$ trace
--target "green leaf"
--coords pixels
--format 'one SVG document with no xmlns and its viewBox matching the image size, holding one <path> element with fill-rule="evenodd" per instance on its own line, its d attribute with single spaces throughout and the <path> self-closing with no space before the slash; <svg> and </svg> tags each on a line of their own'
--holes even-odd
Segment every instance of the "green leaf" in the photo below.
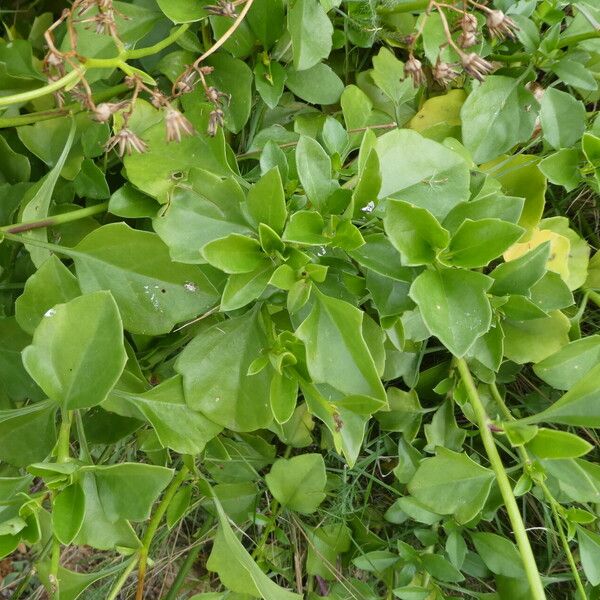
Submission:
<svg viewBox="0 0 600 600">
<path fill-rule="evenodd" d="M 31 171 L 29 159 L 25 155 L 15 152 L 10 146 L 4 137 L 0 136 L 0 184 L 5 183 L 13 184 L 19 182 L 24 182 L 29 181 Z M 15 40 L 11 43 L 19 42 L 21 40 Z M 6 44 L 2 47 L 6 48 Z"/>
<path fill-rule="evenodd" d="M 44 460 L 50 453 L 56 442 L 56 432 L 55 419 L 57 408 L 56 404 L 50 400 L 46 400 L 15 409 L 0 410 L 0 459 L 16 467 L 20 467 Z"/>
<path fill-rule="evenodd" d="M 295 69 L 299 71 L 308 69 L 329 56 L 332 46 L 333 26 L 321 4 L 316 0 L 291 0 L 288 9 L 288 29 L 291 37 L 293 53 L 293 64 Z"/>
<path fill-rule="evenodd" d="M 539 166 L 540 171 L 545 175 L 550 182 L 564 187 L 568 193 L 578 186 L 582 179 L 579 169 L 579 165 L 581 158 L 579 150 L 575 148 L 563 148 L 557 152 L 546 157 L 540 161 Z"/>
<path fill-rule="evenodd" d="M 274 265 L 268 261 L 263 261 L 257 268 L 250 272 L 241 274 L 234 274 L 229 276 L 223 292 L 220 308 L 222 312 L 232 311 L 245 306 L 254 300 L 260 297 L 267 287 L 270 281 L 274 271 Z"/>
<path fill-rule="evenodd" d="M 446 264 L 466 268 L 476 268 L 486 266 L 490 261 L 499 256 L 510 246 L 520 238 L 524 231 L 521 227 L 499 219 L 482 219 L 475 221 L 467 219 L 460 226 L 450 241 L 448 248 L 442 255 L 441 260 Z"/>
<path fill-rule="evenodd" d="M 515 578 L 522 578 L 525 574 L 519 552 L 514 544 L 507 539 L 499 535 L 487 532 L 473 532 L 471 536 L 476 549 L 479 555 L 487 567 L 495 574 Z"/>
<path fill-rule="evenodd" d="M 520 80 L 502 76 L 489 76 L 471 92 L 461 110 L 463 142 L 472 155 L 475 162 L 482 163 L 495 158 L 519 143 L 527 141 L 533 133 L 536 116 L 536 102 L 532 94 L 521 85 Z"/>
<path fill-rule="evenodd" d="M 284 4 L 282 0 L 255 0 L 246 18 L 252 30 L 266 49 L 270 48 L 279 38 L 284 31 L 285 23 Z"/>
<path fill-rule="evenodd" d="M 166 203 L 182 176 L 187 176 L 192 168 L 206 169 L 216 175 L 226 177 L 232 174 L 226 155 L 224 136 L 221 129 L 214 138 L 202 133 L 183 137 L 180 143 L 165 144 L 165 126 L 162 114 L 155 111 L 143 119 L 144 125 L 140 125 L 136 132 L 148 145 L 148 150 L 143 153 L 133 153 L 124 157 L 124 163 L 129 181 L 141 191 L 155 198 L 162 203 Z M 206 132 L 208 124 L 209 116 L 212 105 L 202 104 L 200 98 L 193 93 L 182 97 L 186 116 L 193 124 L 198 132 Z"/>
<path fill-rule="evenodd" d="M 203 247 L 202 253 L 207 262 L 213 266 L 227 273 L 234 274 L 248 273 L 264 265 L 268 260 L 262 250 L 258 241 L 252 238 L 234 233 L 223 238 L 210 242 Z"/>
<path fill-rule="evenodd" d="M 239 184 L 232 178 L 221 179 L 208 172 L 197 171 L 197 176 L 203 180 L 202 194 L 186 187 L 176 188 L 167 209 L 153 219 L 153 228 L 167 246 L 173 261 L 195 264 L 205 262 L 201 250 L 208 242 L 224 237 L 232 233 L 250 233 L 250 228 L 242 217 L 240 208 L 245 199 Z"/>
<path fill-rule="evenodd" d="M 51 255 L 27 281 L 22 295 L 15 302 L 15 314 L 17 321 L 23 330 L 31 334 L 43 319 L 44 314 L 56 304 L 68 302 L 81 294 L 77 280 L 69 270 L 55 255 Z"/>
<path fill-rule="evenodd" d="M 449 234 L 428 210 L 414 206 L 406 202 L 390 201 L 386 206 L 384 221 L 385 230 L 388 237 L 397 250 L 401 253 L 403 265 L 410 266 L 429 264 L 433 262 L 439 252 L 447 246 L 450 238 Z"/>
<path fill-rule="evenodd" d="M 256 225 L 263 223 L 269 226 L 278 233 L 282 233 L 287 217 L 287 210 L 284 191 L 279 169 L 275 167 L 265 173 L 261 178 L 250 190 L 248 194 L 247 203 L 248 210 Z"/>
<path fill-rule="evenodd" d="M 301 136 L 296 147 L 296 165 L 300 181 L 309 200 L 317 208 L 322 206 L 330 195 L 339 187 L 337 181 L 332 179 L 331 168 L 331 160 L 325 151 L 317 141 L 307 136 Z"/>
<path fill-rule="evenodd" d="M 284 86 L 287 78 L 287 73 L 283 66 L 277 62 L 271 61 L 267 66 L 261 62 L 256 63 L 254 70 L 254 80 L 256 88 L 261 97 L 267 106 L 272 109 L 278 105 L 284 90 Z"/>
<path fill-rule="evenodd" d="M 456 356 L 464 356 L 479 337 L 487 332 L 491 325 L 492 312 L 486 292 L 492 285 L 492 279 L 479 273 L 452 269 L 441 269 L 437 271 L 425 271 L 416 278 L 410 289 L 410 296 L 418 305 L 424 322 L 431 334 L 435 336 Z"/>
<path fill-rule="evenodd" d="M 570 329 L 570 321 L 561 311 L 554 311 L 548 317 L 530 320 L 503 320 L 502 327 L 505 338 L 504 342 L 505 356 L 518 364 L 522 364 L 530 362 L 536 363 L 541 361 L 557 351 L 569 342 L 568 333 Z"/>
<path fill-rule="evenodd" d="M 330 297 L 313 288 L 314 303 L 309 315 L 296 330 L 297 337 L 303 341 L 306 347 L 306 359 L 309 372 L 314 382 L 328 384 L 348 395 L 362 395 L 385 399 L 385 393 L 371 354 L 362 333 L 363 321 L 363 312 L 344 301 Z"/>
<path fill-rule="evenodd" d="M 550 86 L 544 92 L 541 102 L 540 119 L 545 140 L 555 149 L 567 148 L 579 141 L 585 130 L 586 110 L 584 104 L 569 94 Z"/>
<path fill-rule="evenodd" d="M 551 67 L 552 71 L 562 79 L 567 85 L 579 88 L 586 91 L 597 91 L 597 84 L 590 70 L 580 63 L 567 58 L 563 58 Z"/>
<path fill-rule="evenodd" d="M 300 244 L 312 246 L 318 246 L 325 245 L 328 241 L 323 234 L 323 230 L 325 226 L 323 218 L 320 213 L 312 211 L 299 211 L 291 215 L 291 216 L 283 235 L 283 240 Z"/>
<path fill-rule="evenodd" d="M 255 309 L 240 317 L 206 325 L 200 329 L 198 334 L 179 356 L 175 364 L 176 371 L 182 375 L 186 403 L 194 410 L 198 410 L 213 422 L 236 431 L 252 431 L 268 426 L 272 419 L 269 400 L 272 369 L 266 368 L 253 376 L 247 374 L 251 364 L 268 345 L 260 320 L 260 312 Z"/>
<path fill-rule="evenodd" d="M 74 140 L 76 128 L 76 122 L 72 120 L 68 136 L 61 153 L 55 165 L 43 179 L 34 187 L 35 193 L 23 210 L 21 217 L 21 221 L 31 221 L 42 220 L 48 217 L 53 194 L 61 172 L 65 164 Z M 35 265 L 39 266 L 50 256 L 50 252 L 46 249 L 33 246 L 27 246 L 32 260 Z M 30 231 L 25 234 L 26 237 L 42 241 L 47 241 L 47 228 L 38 228 Z"/>
<path fill-rule="evenodd" d="M 421 559 L 422 563 L 426 571 L 432 575 L 436 579 L 443 582 L 456 583 L 465 580 L 464 576 L 446 559 L 442 556 L 437 554 L 422 554 Z"/>
<path fill-rule="evenodd" d="M 273 465 L 269 473 L 264 477 L 270 491 L 276 500 L 283 506 L 291 510 L 304 514 L 313 513 L 325 498 L 326 494 L 324 492 L 327 480 L 324 461 L 321 454 L 304 454 L 287 459 L 278 459 Z"/>
<path fill-rule="evenodd" d="M 120 310 L 125 328 L 130 332 L 157 335 L 169 332 L 177 323 L 204 313 L 217 302 L 218 296 L 215 289 L 201 269 L 197 266 L 175 263 L 170 259 L 168 250 L 156 234 L 130 228 L 124 223 L 116 223 L 101 227 L 92 232 L 73 249 L 63 251 L 74 259 L 76 270 L 81 288 L 84 293 L 105 289 L 110 290 Z"/>
<path fill-rule="evenodd" d="M 534 371 L 538 377 L 556 389 L 569 390 L 586 375 L 596 365 L 600 362 L 600 336 L 592 335 L 569 343 L 556 352 L 534 366 Z"/>
<path fill-rule="evenodd" d="M 560 399 L 545 410 L 525 419 L 528 423 L 551 422 L 586 427 L 600 427 L 600 365 L 596 365 L 564 395 Z"/>
<path fill-rule="evenodd" d="M 143 521 L 149 518 L 154 503 L 171 480 L 173 476 L 173 470 L 159 466 L 137 463 L 122 463 L 106 466 L 86 466 L 79 469 L 82 474 L 93 474 L 96 482 L 98 497 L 104 511 L 109 520 L 115 522 L 120 519 L 135 521 Z"/>
<path fill-rule="evenodd" d="M 285 81 L 286 87 L 301 99 L 313 104 L 320 104 L 325 105 L 336 104 L 339 100 L 344 89 L 344 84 L 337 74 L 327 65 L 322 63 L 319 63 L 307 69 L 297 70 L 288 69 Z"/>
<path fill-rule="evenodd" d="M 505 262 L 497 266 L 489 275 L 495 280 L 490 291 L 497 296 L 511 294 L 519 294 L 526 295 L 534 284 L 540 280 L 546 271 L 546 266 L 550 253 L 550 243 L 544 243 L 537 246 L 519 258 Z"/>
<path fill-rule="evenodd" d="M 298 382 L 295 378 L 275 372 L 272 379 L 270 389 L 270 403 L 274 418 L 278 424 L 283 424 L 289 421 L 292 417 L 296 408 L 298 396 Z"/>
<path fill-rule="evenodd" d="M 249 119 L 252 102 L 252 91 L 253 73 L 245 62 L 233 57 L 228 52 L 220 52 L 213 55 L 205 61 L 207 65 L 213 67 L 214 71 L 206 77 L 207 83 L 217 88 L 221 92 L 229 95 L 229 99 L 223 110 L 225 114 L 225 125 L 228 130 L 234 133 L 239 133 Z"/>
<path fill-rule="evenodd" d="M 468 199 L 469 195 L 469 168 L 461 156 L 437 142 L 432 141 L 409 129 L 400 129 L 386 133 L 377 139 L 376 149 L 381 167 L 382 182 L 379 198 L 391 196 L 429 210 L 438 219 L 443 219 L 455 205 Z"/>
<path fill-rule="evenodd" d="M 483 507 L 489 493 L 494 477 L 493 471 L 477 464 L 464 453 L 456 453 L 439 446 L 436 456 L 422 461 L 414 476 L 408 484 L 408 488 L 411 494 L 427 508 L 439 514 L 454 514 L 459 522 L 464 523 L 472 519 Z"/>
<path fill-rule="evenodd" d="M 186 0 L 157 0 L 158 5 L 162 11 L 169 19 L 175 23 L 183 23 L 194 22 L 199 20 L 206 16 L 206 13 L 203 9 L 203 3 L 191 3 Z"/>
<path fill-rule="evenodd" d="M 222 583 L 229 589 L 235 592 L 246 594 L 266 600 L 301 600 L 301 596 L 283 589 L 270 579 L 259 567 L 238 539 L 232 529 L 223 508 L 216 495 L 213 492 L 213 498 L 218 514 L 220 528 L 207 564 L 207 569 L 217 572 Z"/>
<path fill-rule="evenodd" d="M 71 543 L 79 531 L 83 522 L 85 506 L 85 497 L 81 486 L 77 483 L 73 483 L 65 488 L 54 498 L 52 506 L 52 521 L 54 534 L 61 543 L 67 545 Z"/>
<path fill-rule="evenodd" d="M 577 533 L 581 562 L 586 577 L 592 586 L 596 586 L 600 585 L 600 534 L 577 526 Z"/>
<path fill-rule="evenodd" d="M 23 362 L 27 370 L 49 397 L 67 410 L 90 407 L 102 402 L 118 380 L 127 360 L 123 341 L 122 324 L 117 306 L 110 293 L 102 291 L 82 296 L 48 310 L 44 318 L 35 331 L 32 344 L 23 350 Z"/>
<path fill-rule="evenodd" d="M 531 229 L 538 225 L 543 213 L 545 202 L 545 196 L 547 184 L 546 179 L 538 166 L 539 160 L 536 156 L 520 154 L 508 157 L 503 157 L 481 166 L 490 174 L 499 181 L 504 192 L 512 196 L 525 197 L 525 203 L 518 224 L 523 227 Z"/>
<path fill-rule="evenodd" d="M 222 427 L 211 421 L 200 412 L 192 410 L 186 403 L 183 390 L 182 378 L 178 375 L 167 380 L 148 391 L 140 394 L 136 394 L 118 388 L 113 391 L 112 396 L 117 398 L 119 402 L 125 402 L 139 412 L 153 427 L 159 440 L 162 445 L 182 454 L 196 455 L 203 451 L 205 445 L 222 431 Z M 105 407 L 110 410 L 112 406 L 105 403 Z"/>
<path fill-rule="evenodd" d="M 586 454 L 591 451 L 593 447 L 590 443 L 576 435 L 568 432 L 543 428 L 539 428 L 534 438 L 526 444 L 526 448 L 542 459 L 560 459 L 577 458 Z"/>
</svg>

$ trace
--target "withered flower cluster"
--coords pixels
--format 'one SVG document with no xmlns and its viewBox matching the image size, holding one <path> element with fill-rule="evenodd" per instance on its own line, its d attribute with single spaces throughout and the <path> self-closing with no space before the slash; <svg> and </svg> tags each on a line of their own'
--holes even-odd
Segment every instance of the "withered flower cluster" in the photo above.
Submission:
<svg viewBox="0 0 600 600">
<path fill-rule="evenodd" d="M 404 75 L 412 79 L 415 86 L 421 86 L 427 79 L 421 61 L 414 56 L 416 43 L 422 34 L 426 20 L 434 9 L 438 12 L 445 32 L 446 41 L 440 48 L 440 54 L 431 69 L 431 76 L 441 87 L 447 87 L 460 73 L 459 66 L 468 75 L 480 81 L 494 70 L 494 65 L 476 52 L 463 51 L 478 44 L 481 32 L 480 21 L 477 17 L 477 11 L 485 13 L 485 23 L 492 38 L 503 40 L 507 38 L 515 39 L 517 28 L 515 22 L 502 11 L 490 8 L 473 0 L 461 3 L 462 8 L 454 4 L 448 4 L 431 0 L 429 6 L 417 31 L 406 39 L 409 55 L 404 67 Z M 441 49 L 450 46 L 458 56 L 458 64 L 451 64 L 441 59 Z M 453 28 L 449 24 L 445 9 L 459 13 L 460 17 Z M 467 12 L 466 7 L 469 3 L 475 12 Z M 460 32 L 455 41 L 453 34 L 458 31 Z"/>
<path fill-rule="evenodd" d="M 230 97 L 207 83 L 206 76 L 212 74 L 213 68 L 200 65 L 201 57 L 196 63 L 188 67 L 175 82 L 169 96 L 157 87 L 150 87 L 138 76 L 127 77 L 125 81 L 132 91 L 131 96 L 125 100 L 95 104 L 90 87 L 83 75 L 78 82 L 69 92 L 72 98 L 90 111 L 93 119 L 105 123 L 111 120 L 118 113 L 121 117 L 121 126 L 107 142 L 105 146 L 106 152 L 114 150 L 121 156 L 145 152 L 148 148 L 147 143 L 128 126 L 135 102 L 141 93 L 146 94 L 154 107 L 164 112 L 164 118 L 167 142 L 180 142 L 186 136 L 196 135 L 196 131 L 192 123 L 176 106 L 179 96 L 193 91 L 200 83 L 208 102 L 213 105 L 209 118 L 207 133 L 213 137 L 224 123 L 224 107 Z M 107 34 L 113 37 L 118 48 L 124 47 L 118 32 L 116 17 L 127 18 L 114 7 L 113 0 L 74 0 L 70 9 L 65 9 L 58 20 L 52 24 L 44 34 L 48 50 L 44 60 L 44 71 L 50 83 L 65 76 L 67 64 L 74 69 L 80 68 L 81 60 L 77 52 L 77 31 L 75 25 L 81 23 L 89 24 L 99 34 Z M 208 12 L 226 17 L 236 17 L 235 3 L 227 0 L 218 0 L 217 5 L 205 7 Z M 63 23 L 66 27 L 70 50 L 65 51 L 59 50 L 55 43 L 54 31 Z M 64 96 L 62 92 L 54 94 L 60 107 L 64 104 Z"/>
</svg>

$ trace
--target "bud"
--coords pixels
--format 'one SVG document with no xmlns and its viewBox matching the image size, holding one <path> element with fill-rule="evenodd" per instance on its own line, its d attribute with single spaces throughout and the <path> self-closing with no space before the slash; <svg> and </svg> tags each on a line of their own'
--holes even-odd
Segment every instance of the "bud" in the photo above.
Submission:
<svg viewBox="0 0 600 600">
<path fill-rule="evenodd" d="M 405 77 L 411 77 L 413 81 L 414 87 L 419 87 L 425 83 L 425 75 L 422 68 L 422 63 L 411 54 L 404 67 L 404 73 Z"/>
<path fill-rule="evenodd" d="M 457 77 L 458 73 L 454 66 L 450 64 L 440 60 L 439 56 L 432 70 L 432 74 L 434 79 L 442 86 L 446 87 Z"/>
<path fill-rule="evenodd" d="M 179 143 L 184 135 L 190 136 L 194 134 L 195 130 L 191 122 L 179 111 L 170 106 L 166 111 L 165 120 L 167 138 L 167 142 L 175 141 Z"/>
<path fill-rule="evenodd" d="M 461 62 L 463 67 L 468 74 L 480 81 L 493 70 L 493 65 L 475 53 L 468 53 L 470 54 L 463 53 L 461 56 Z"/>
<path fill-rule="evenodd" d="M 219 126 L 224 126 L 224 115 L 223 111 L 219 108 L 215 108 L 210 114 L 207 132 L 209 136 L 214 137 L 217 133 Z"/>
<path fill-rule="evenodd" d="M 507 37 L 515 40 L 515 33 L 518 28 L 514 21 L 503 13 L 501 10 L 491 10 L 488 14 L 486 21 L 488 29 L 491 35 L 501 40 Z"/>
<path fill-rule="evenodd" d="M 97 121 L 103 123 L 108 122 L 112 115 L 120 109 L 123 103 L 102 103 L 97 105 L 93 110 L 92 118 Z"/>
<path fill-rule="evenodd" d="M 107 142 L 105 147 L 106 153 L 115 148 L 119 156 L 122 157 L 126 154 L 131 155 L 134 151 L 140 153 L 146 152 L 148 148 L 147 144 L 132 131 L 125 127 L 116 134 L 111 137 Z"/>
</svg>

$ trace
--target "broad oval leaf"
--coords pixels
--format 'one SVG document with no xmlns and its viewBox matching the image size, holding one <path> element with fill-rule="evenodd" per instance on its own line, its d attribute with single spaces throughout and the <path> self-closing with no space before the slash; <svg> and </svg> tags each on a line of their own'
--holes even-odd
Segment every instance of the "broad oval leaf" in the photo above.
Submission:
<svg viewBox="0 0 600 600">
<path fill-rule="evenodd" d="M 123 340 L 122 323 L 116 303 L 109 292 L 100 291 L 82 296 L 48 310 L 34 334 L 32 344 L 23 350 L 23 362 L 27 370 L 49 397 L 56 402 L 65 410 L 90 407 L 101 403 L 107 396 L 120 377 L 127 359 Z"/>
</svg>

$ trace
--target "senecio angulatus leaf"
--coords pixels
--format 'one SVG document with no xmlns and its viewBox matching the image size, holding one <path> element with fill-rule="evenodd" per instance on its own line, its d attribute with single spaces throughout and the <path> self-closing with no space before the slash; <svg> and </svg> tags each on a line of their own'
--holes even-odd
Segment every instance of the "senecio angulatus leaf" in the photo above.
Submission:
<svg viewBox="0 0 600 600">
<path fill-rule="evenodd" d="M 235 600 L 363 599 L 442 600 L 455 596 L 518 600 L 595 599 L 600 581 L 598 430 L 600 426 L 600 238 L 596 205 L 600 189 L 599 14 L 593 3 L 349 0 L 53 0 L 8 0 L 0 11 L 0 567 L 1 588 L 14 600 L 150 599 Z"/>
</svg>

